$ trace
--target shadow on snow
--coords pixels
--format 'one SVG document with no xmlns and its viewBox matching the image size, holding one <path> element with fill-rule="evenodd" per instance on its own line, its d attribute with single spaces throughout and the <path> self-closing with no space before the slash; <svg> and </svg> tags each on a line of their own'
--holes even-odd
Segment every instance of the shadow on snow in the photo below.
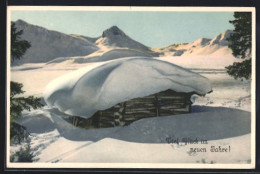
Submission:
<svg viewBox="0 0 260 174">
<path fill-rule="evenodd" d="M 56 129 L 59 131 L 60 135 L 67 139 L 75 141 L 93 141 L 95 142 L 105 138 L 112 138 L 120 140 L 141 143 L 167 143 L 166 138 L 171 137 L 179 138 L 180 142 L 182 138 L 186 138 L 202 140 L 215 140 L 229 138 L 244 135 L 250 133 L 251 129 L 251 116 L 250 112 L 235 109 L 220 107 L 196 106 L 192 106 L 192 112 L 188 114 L 175 115 L 169 116 L 145 118 L 137 121 L 127 126 L 110 128 L 90 129 L 88 130 L 76 127 L 65 121 L 57 110 L 49 110 L 49 113 L 42 113 L 24 117 L 17 122 L 25 126 L 30 133 L 43 133 Z M 50 119 L 45 115 L 50 114 Z"/>
</svg>

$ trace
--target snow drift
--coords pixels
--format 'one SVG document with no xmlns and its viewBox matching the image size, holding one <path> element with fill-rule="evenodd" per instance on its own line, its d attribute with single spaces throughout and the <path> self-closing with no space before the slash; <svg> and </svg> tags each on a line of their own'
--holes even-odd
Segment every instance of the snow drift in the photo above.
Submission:
<svg viewBox="0 0 260 174">
<path fill-rule="evenodd" d="M 95 52 L 87 56 L 69 57 L 63 57 L 57 58 L 49 62 L 47 62 L 47 64 L 60 63 L 65 61 L 69 61 L 75 63 L 86 63 L 99 62 L 106 61 L 123 58 L 130 57 L 153 57 L 153 55 L 148 53 L 149 52 L 144 52 L 139 50 L 129 49 L 124 49 L 120 48 L 122 49 L 114 49 L 102 52 L 100 51 Z"/>
<path fill-rule="evenodd" d="M 143 143 L 167 143 L 166 138 L 169 137 L 174 137 L 179 138 L 182 142 L 182 138 L 189 137 L 194 139 L 198 137 L 198 140 L 216 140 L 240 136 L 251 133 L 251 116 L 250 112 L 241 110 L 222 107 L 217 107 L 195 106 L 192 113 L 186 114 L 158 117 L 144 118 L 134 122 L 127 126 L 121 126 L 110 128 L 88 129 L 79 128 L 74 126 L 63 119 L 64 113 L 59 112 L 57 109 L 52 109 L 46 110 L 39 115 L 33 116 L 33 113 L 29 113 L 30 115 L 23 117 L 18 120 L 18 123 L 26 127 L 27 131 L 31 133 L 48 132 L 57 129 L 60 136 L 73 141 L 91 141 L 95 142 L 107 138 L 111 138 L 130 142 Z"/>
<path fill-rule="evenodd" d="M 107 63 L 92 69 L 88 67 L 84 68 L 61 77 L 53 81 L 47 86 L 44 97 L 47 104 L 52 108 L 58 108 L 60 111 L 70 115 L 75 115 L 87 118 L 92 116 L 96 111 L 108 109 L 118 103 L 126 101 L 134 98 L 147 96 L 152 94 L 171 89 L 177 92 L 194 93 L 204 95 L 212 90 L 211 85 L 208 79 L 196 73 L 192 72 L 170 63 L 154 59 L 152 58 L 141 57 L 135 58 L 123 59 Z"/>
<path fill-rule="evenodd" d="M 212 160 L 215 163 L 248 163 L 251 157 L 251 116 L 250 112 L 235 109 L 220 107 L 193 106 L 193 113 L 187 114 L 159 117 L 145 118 L 132 123 L 128 126 L 87 130 L 76 127 L 65 121 L 62 117 L 55 109 L 41 111 L 41 117 L 46 117 L 45 120 L 49 119 L 50 121 L 41 122 L 41 120 L 37 121 L 38 115 L 33 119 L 35 113 L 29 112 L 27 116 L 21 118 L 19 122 L 27 128 L 31 135 L 31 148 L 34 154 L 39 154 L 39 164 L 45 162 L 51 163 L 64 162 L 85 162 L 83 163 L 102 162 L 111 163 L 116 162 L 120 163 L 127 162 L 134 163 L 138 162 L 161 163 L 198 163 L 199 160 L 202 163 L 211 163 Z M 231 147 L 231 151 L 227 153 L 194 153 L 189 153 L 191 148 L 206 148 L 209 150 L 212 146 L 217 146 Z M 189 144 L 185 145 L 181 140 L 188 137 L 192 139 L 199 139 L 208 140 L 208 144 Z M 44 130 L 42 134 L 37 134 L 39 129 Z M 179 144 L 172 142 L 178 138 Z M 52 126 L 56 130 L 49 130 Z M 11 149 L 18 149 L 16 145 Z"/>
</svg>

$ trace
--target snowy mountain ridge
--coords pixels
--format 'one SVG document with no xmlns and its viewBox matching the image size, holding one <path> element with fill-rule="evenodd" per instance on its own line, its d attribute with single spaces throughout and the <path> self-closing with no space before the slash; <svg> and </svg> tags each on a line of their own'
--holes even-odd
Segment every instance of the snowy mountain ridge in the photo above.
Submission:
<svg viewBox="0 0 260 174">
<path fill-rule="evenodd" d="M 190 43 L 192 46 L 200 46 L 198 45 L 203 46 L 204 46 L 208 44 L 210 43 L 208 42 L 212 39 L 204 38 L 200 38 L 196 40 L 195 41 Z"/>
<path fill-rule="evenodd" d="M 165 47 L 158 49 L 157 48 L 153 49 L 155 51 L 159 53 L 163 56 L 188 56 L 209 55 L 215 55 L 213 56 L 220 55 L 220 56 L 227 55 L 232 55 L 232 51 L 229 47 L 228 49 L 229 41 L 226 39 L 232 34 L 232 30 L 228 30 L 216 36 L 212 39 L 206 38 L 200 38 L 190 43 L 185 43 L 175 44 Z"/>
<path fill-rule="evenodd" d="M 96 51 L 100 49 L 96 45 L 89 41 L 85 39 L 86 40 L 69 35 L 60 32 L 49 30 L 40 26 L 32 25 L 22 20 L 18 20 L 15 22 L 15 26 L 18 30 L 16 31 L 23 30 L 23 35 L 22 33 L 21 39 L 26 40 L 30 42 L 31 46 L 26 52 L 21 60 L 15 61 L 15 64 L 34 63 L 47 62 L 55 58 L 60 57 L 76 56 L 87 55 Z"/>
<path fill-rule="evenodd" d="M 146 46 L 132 39 L 128 36 L 121 30 L 116 26 L 112 26 L 112 27 L 104 31 L 102 35 L 96 42 L 97 45 L 111 47 L 111 46 L 114 47 L 128 48 L 132 49 L 143 50 L 147 52 L 151 52 L 151 50 Z"/>
<path fill-rule="evenodd" d="M 228 40 L 227 39 L 232 33 L 234 31 L 230 30 L 229 30 L 225 31 L 226 32 L 220 34 L 215 37 L 210 41 L 210 45 L 218 44 L 222 46 L 228 46 L 229 44 Z"/>
<path fill-rule="evenodd" d="M 206 38 L 200 38 L 190 43 L 176 44 L 161 48 L 150 48 L 134 40 L 116 26 L 113 26 L 104 31 L 101 36 L 94 38 L 80 35 L 72 34 L 69 35 L 56 31 L 49 30 L 43 27 L 30 24 L 22 20 L 18 20 L 15 22 L 17 30 L 23 30 L 23 34 L 21 38 L 30 42 L 32 46 L 27 51 L 21 60 L 15 61 L 14 64 L 35 63 L 39 63 L 67 61 L 78 63 L 92 62 L 117 59 L 124 57 L 129 57 L 144 56 L 148 57 L 169 56 L 181 56 L 214 55 L 232 55 L 232 51 L 228 47 L 229 41 L 228 43 L 227 39 L 233 31 L 229 30 L 218 35 L 212 39 Z"/>
<path fill-rule="evenodd" d="M 124 36 L 122 37 L 126 37 L 126 34 L 116 26 L 112 26 L 112 27 L 108 29 L 103 32 L 102 37 L 107 37 L 108 38 L 113 37 L 117 35 Z"/>
</svg>

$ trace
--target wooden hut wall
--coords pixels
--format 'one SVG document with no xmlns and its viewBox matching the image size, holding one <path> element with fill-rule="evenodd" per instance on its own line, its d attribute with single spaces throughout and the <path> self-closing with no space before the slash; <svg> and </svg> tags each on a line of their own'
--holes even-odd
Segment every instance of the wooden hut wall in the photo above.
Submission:
<svg viewBox="0 0 260 174">
<path fill-rule="evenodd" d="M 144 118 L 150 117 L 165 116 L 169 115 L 189 113 L 191 109 L 191 103 L 190 98 L 192 94 L 186 93 L 178 93 L 171 90 L 166 91 L 144 97 L 132 99 L 122 103 L 120 103 L 108 109 L 101 111 L 96 112 L 92 117 L 88 119 L 84 119 L 77 116 L 76 126 L 89 129 L 90 128 L 101 128 L 118 126 L 127 125 L 137 120 Z"/>
</svg>

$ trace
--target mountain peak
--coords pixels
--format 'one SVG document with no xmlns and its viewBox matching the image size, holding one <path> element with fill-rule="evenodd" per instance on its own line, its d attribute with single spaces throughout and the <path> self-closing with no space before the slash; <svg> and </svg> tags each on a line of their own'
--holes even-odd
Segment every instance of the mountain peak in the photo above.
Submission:
<svg viewBox="0 0 260 174">
<path fill-rule="evenodd" d="M 122 36 L 126 36 L 126 34 L 116 26 L 113 26 L 103 32 L 102 37 L 108 37 L 118 35 Z"/>
<path fill-rule="evenodd" d="M 226 30 L 226 31 L 220 34 L 213 38 L 210 42 L 211 45 L 218 44 L 224 46 L 225 46 L 229 45 L 229 41 L 227 40 L 233 32 L 233 30 Z"/>
<path fill-rule="evenodd" d="M 29 24 L 23 20 L 19 19 L 15 21 L 15 23 L 20 25 Z"/>
<path fill-rule="evenodd" d="M 233 30 L 227 29 L 229 30 L 227 30 L 223 33 L 230 34 L 228 33 L 233 33 Z"/>
<path fill-rule="evenodd" d="M 208 44 L 211 39 L 205 38 L 200 38 L 198 39 L 191 43 L 191 44 L 195 46 L 199 45 L 204 46 Z"/>
<path fill-rule="evenodd" d="M 102 37 L 101 37 L 95 42 L 97 45 L 101 45 L 107 47 L 117 47 L 133 49 L 137 50 L 146 51 L 150 53 L 151 51 L 148 47 L 136 41 L 131 38 L 120 29 L 116 26 L 112 26 L 103 32 Z"/>
<path fill-rule="evenodd" d="M 221 36 L 225 39 L 229 37 L 233 32 L 233 30 L 226 30 L 225 32 L 221 33 Z"/>
</svg>

